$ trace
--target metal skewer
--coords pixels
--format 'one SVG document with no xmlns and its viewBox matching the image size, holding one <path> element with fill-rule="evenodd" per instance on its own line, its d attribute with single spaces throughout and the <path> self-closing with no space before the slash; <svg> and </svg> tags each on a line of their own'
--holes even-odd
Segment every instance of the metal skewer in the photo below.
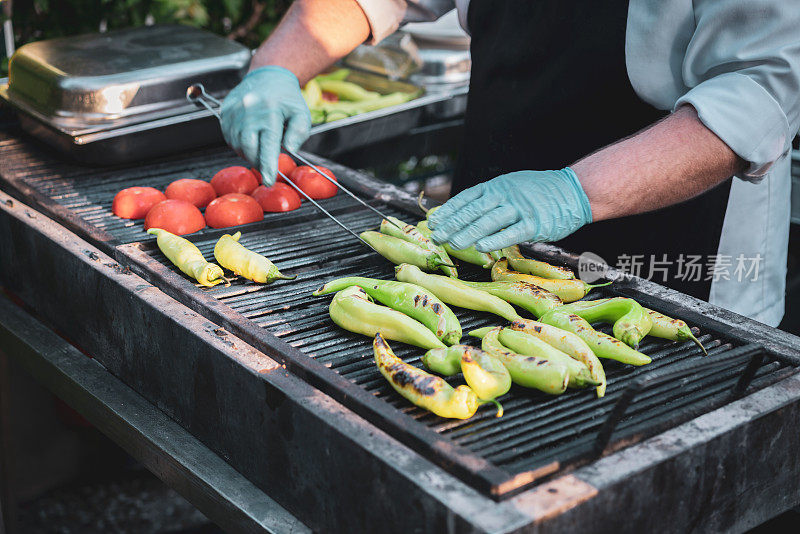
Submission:
<svg viewBox="0 0 800 534">
<path fill-rule="evenodd" d="M 220 115 L 217 109 L 211 107 L 206 100 L 210 101 L 218 107 L 221 105 L 220 101 L 207 94 L 202 84 L 194 84 L 187 89 L 187 98 L 190 102 L 203 105 L 207 109 L 220 120 Z M 278 170 L 277 173 L 294 189 L 319 210 L 342 228 L 351 234 L 368 247 L 374 251 L 378 252 L 359 235 L 350 229 L 308 195 L 288 178 L 285 174 Z M 342 186 L 322 173 L 319 169 L 309 164 L 317 172 L 321 174 L 352 196 L 361 203 L 377 212 L 374 208 L 364 203 Z M 305 162 L 305 160 L 298 157 L 301 161 Z"/>
<path fill-rule="evenodd" d="M 306 158 L 282 145 L 283 150 L 290 156 L 300 161 L 311 168 L 352 198 L 378 215 L 402 231 L 404 230 L 386 215 L 376 208 L 370 205 L 361 199 L 340 183 L 326 174 Z M 190 102 L 203 105 L 207 109 L 219 119 L 221 119 L 220 115 L 217 109 L 211 107 L 207 101 L 209 101 L 218 107 L 221 107 L 221 102 L 217 99 L 206 92 L 202 84 L 193 84 L 187 90 L 187 98 Z"/>
</svg>

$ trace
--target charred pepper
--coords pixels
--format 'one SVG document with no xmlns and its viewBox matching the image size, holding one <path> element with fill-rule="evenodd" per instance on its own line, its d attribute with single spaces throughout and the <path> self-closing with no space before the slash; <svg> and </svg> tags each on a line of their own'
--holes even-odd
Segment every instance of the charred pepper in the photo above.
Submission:
<svg viewBox="0 0 800 534">
<path fill-rule="evenodd" d="M 157 235 L 157 244 L 166 257 L 183 272 L 196 280 L 203 286 L 211 287 L 225 281 L 222 268 L 205 260 L 199 249 L 192 243 L 186 239 L 159 228 L 150 228 L 147 233 Z"/>
<path fill-rule="evenodd" d="M 477 395 L 480 399 L 491 400 L 508 392 L 511 386 L 511 378 L 507 369 L 499 360 L 482 350 L 468 345 L 455 345 L 444 349 L 430 349 L 422 358 L 423 364 L 433 371 L 446 376 L 451 376 L 461 371 L 468 385 Z"/>
<path fill-rule="evenodd" d="M 707 352 L 700 341 L 696 338 L 689 327 L 684 321 L 677 319 L 673 319 L 648 308 L 644 308 L 650 317 L 652 323 L 652 327 L 649 334 L 655 337 L 681 342 L 690 340 L 696 344 L 706 356 Z"/>
<path fill-rule="evenodd" d="M 594 330 L 588 322 L 575 314 L 565 313 L 556 309 L 545 314 L 538 320 L 542 322 L 576 334 L 587 343 L 596 356 L 613 360 L 632 365 L 644 365 L 652 362 L 650 357 L 633 349 L 616 339 L 601 332 Z"/>
<path fill-rule="evenodd" d="M 650 316 L 640 304 L 633 299 L 622 297 L 615 297 L 590 301 L 580 301 L 562 306 L 559 311 L 575 314 L 591 323 L 601 321 L 613 324 L 613 336 L 636 349 L 641 341 L 651 330 L 652 322 Z"/>
<path fill-rule="evenodd" d="M 379 371 L 387 380 L 395 391 L 414 404 L 430 411 L 437 415 L 447 418 L 467 419 L 473 416 L 481 403 L 474 392 L 468 386 L 463 385 L 453 388 L 442 378 L 435 376 L 404 362 L 394 354 L 380 333 L 376 333 L 373 344 L 374 358 Z"/>
<path fill-rule="evenodd" d="M 415 227 L 406 223 L 395 217 L 389 217 L 381 222 L 380 228 L 380 232 L 416 244 L 422 248 L 438 255 L 442 262 L 440 268 L 446 275 L 454 278 L 458 277 L 457 268 L 448 266 L 453 263 L 445 249 L 435 243 L 423 234 Z"/>
<path fill-rule="evenodd" d="M 238 275 L 258 283 L 267 284 L 279 279 L 292 280 L 297 276 L 285 276 L 279 270 L 268 258 L 248 249 L 238 242 L 241 236 L 241 231 L 232 235 L 224 234 L 217 242 L 214 249 L 214 255 L 219 264 Z"/>
<path fill-rule="evenodd" d="M 364 231 L 359 236 L 385 258 L 396 264 L 401 264 L 405 263 L 414 265 L 418 267 L 433 271 L 444 265 L 453 268 L 453 264 L 445 264 L 437 253 L 426 250 L 414 243 L 388 235 L 373 231 Z"/>
<path fill-rule="evenodd" d="M 408 264 L 401 264 L 395 268 L 396 278 L 401 281 L 416 284 L 426 288 L 447 304 L 478 311 L 490 312 L 510 320 L 520 318 L 512 306 L 503 300 L 488 293 L 468 286 L 461 281 L 443 276 L 424 273 L 416 266 Z"/>
<path fill-rule="evenodd" d="M 579 279 L 567 280 L 556 280 L 544 278 L 515 271 L 508 269 L 508 263 L 506 258 L 496 262 L 492 268 L 491 273 L 492 280 L 497 281 L 521 281 L 530 283 L 545 290 L 555 294 L 565 303 L 572 302 L 581 299 L 593 288 L 609 285 L 611 282 L 600 284 L 591 285 Z"/>
<path fill-rule="evenodd" d="M 503 327 L 495 327 L 485 334 L 482 339 L 482 349 L 501 361 L 508 371 L 513 382 L 524 387 L 534 388 L 549 394 L 561 394 L 566 390 L 569 382 L 569 374 L 566 366 L 562 363 L 551 361 L 535 356 L 524 356 L 508 350 L 499 342 L 499 334 Z"/>
<path fill-rule="evenodd" d="M 587 366 L 545 342 L 527 333 L 504 327 L 499 333 L 499 342 L 508 350 L 524 356 L 534 356 L 565 365 L 569 374 L 569 387 L 575 388 L 594 387 L 598 386 L 599 382 L 593 379 Z M 470 332 L 471 336 L 483 338 L 491 328 L 481 329 Z"/>
<path fill-rule="evenodd" d="M 461 281 L 473 289 L 480 289 L 528 311 L 538 317 L 550 310 L 557 308 L 563 304 L 560 298 L 556 295 L 527 282 L 500 281 L 496 282 L 481 282 Z"/>
<path fill-rule="evenodd" d="M 357 286 L 361 288 L 372 298 L 393 309 L 403 313 L 425 325 L 431 331 L 442 341 L 450 345 L 458 343 L 463 333 L 458 319 L 449 307 L 432 293 L 420 286 L 403 282 L 382 280 L 362 277 L 346 277 L 328 282 L 312 294 L 316 296 L 332 293 L 353 286 Z"/>
<path fill-rule="evenodd" d="M 502 249 L 501 253 L 507 260 L 511 268 L 522 273 L 549 279 L 558 279 L 567 280 L 575 278 L 574 273 L 565 267 L 555 266 L 545 262 L 527 258 L 522 255 L 518 245 L 513 246 Z"/>
<path fill-rule="evenodd" d="M 378 305 L 370 301 L 369 297 L 365 291 L 359 287 L 353 286 L 338 292 L 333 298 L 329 308 L 329 315 L 335 323 L 346 330 L 372 337 L 379 332 L 387 339 L 392 339 L 427 349 L 446 347 L 443 343 L 429 330 L 422 324 L 402 313 L 385 306 Z"/>
</svg>

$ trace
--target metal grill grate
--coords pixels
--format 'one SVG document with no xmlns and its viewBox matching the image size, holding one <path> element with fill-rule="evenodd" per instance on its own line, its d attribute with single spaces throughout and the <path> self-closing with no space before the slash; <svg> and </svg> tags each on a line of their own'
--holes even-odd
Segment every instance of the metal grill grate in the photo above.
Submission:
<svg viewBox="0 0 800 534">
<path fill-rule="evenodd" d="M 242 244 L 269 257 L 287 274 L 299 274 L 298 280 L 262 286 L 237 279 L 231 287 L 196 290 L 241 314 L 263 334 L 267 331 L 347 380 L 348 385 L 369 393 L 383 406 L 391 406 L 388 422 L 335 381 L 313 376 L 326 391 L 441 464 L 452 467 L 458 463 L 440 447 L 409 438 L 409 422 L 487 462 L 503 482 L 529 472 L 547 474 L 593 457 L 598 433 L 625 389 L 650 372 L 675 368 L 702 358 L 699 350 L 689 343 L 678 344 L 649 338 L 640 348 L 654 359 L 652 364 L 639 368 L 603 361 L 609 381 L 606 397 L 596 400 L 593 391 L 569 391 L 557 398 L 516 387 L 502 400 L 507 413 L 501 419 L 494 418 L 494 408 L 484 407 L 469 421 L 444 420 L 413 406 L 393 392 L 372 363 L 371 339 L 340 330 L 327 316 L 329 297 L 311 297 L 311 292 L 332 278 L 355 275 L 387 279 L 393 277 L 393 267 L 306 204 L 291 214 L 268 214 L 264 221 L 242 227 Z M 0 173 L 5 181 L 24 193 L 35 195 L 52 216 L 69 221 L 97 244 L 114 254 L 114 245 L 142 241 L 145 253 L 176 273 L 137 222 L 120 220 L 109 212 L 113 195 L 123 187 L 148 184 L 161 189 L 173 180 L 186 177 L 208 178 L 221 167 L 240 163 L 227 149 L 214 149 L 126 168 L 90 169 L 50 159 L 37 148 L 0 133 Z M 738 358 L 720 369 L 700 370 L 674 382 L 657 385 L 637 395 L 613 433 L 611 447 L 629 443 L 727 402 L 747 362 Z M 359 231 L 377 226 L 377 217 L 341 194 L 322 203 L 352 229 Z M 711 360 L 728 358 L 733 348 L 745 344 L 726 329 L 701 327 L 698 336 L 709 350 Z M 483 479 L 479 473 L 455 473 L 496 497 L 511 495 L 536 479 L 534 475 L 500 490 L 497 478 Z M 758 367 L 752 387 L 763 387 L 788 373 L 783 364 L 769 360 Z M 496 316 L 455 309 L 464 330 L 503 322 Z M 222 231 L 206 230 L 190 237 L 209 259 L 213 256 L 213 246 Z M 175 280 L 166 280 L 167 291 L 200 309 L 184 281 L 171 274 Z M 396 355 L 419 367 L 422 350 L 392 342 Z M 417 216 L 381 202 L 375 206 L 410 222 Z M 462 278 L 488 280 L 488 273 L 477 268 L 461 267 Z M 595 297 L 615 295 L 613 287 L 591 294 Z M 165 279 L 154 277 L 164 287 Z"/>
</svg>

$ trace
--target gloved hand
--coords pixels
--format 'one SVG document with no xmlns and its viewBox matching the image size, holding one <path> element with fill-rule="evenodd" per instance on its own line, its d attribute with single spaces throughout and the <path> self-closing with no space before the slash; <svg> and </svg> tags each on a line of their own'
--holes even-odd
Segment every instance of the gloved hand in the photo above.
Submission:
<svg viewBox="0 0 800 534">
<path fill-rule="evenodd" d="M 266 66 L 251 71 L 226 97 L 221 108 L 221 127 L 226 142 L 260 171 L 265 185 L 273 185 L 276 179 L 281 142 L 290 150 L 298 150 L 308 137 L 311 125 L 310 113 L 301 93 L 297 77 L 287 69 L 276 66 Z"/>
<path fill-rule="evenodd" d="M 592 216 L 589 201 L 574 171 L 568 167 L 557 171 L 518 171 L 500 176 L 459 193 L 429 216 L 429 226 L 434 229 L 432 239 L 439 243 L 448 242 L 454 249 L 463 249 L 473 245 L 481 252 L 489 252 L 526 241 L 555 241 L 567 236 L 592 220 Z"/>
</svg>

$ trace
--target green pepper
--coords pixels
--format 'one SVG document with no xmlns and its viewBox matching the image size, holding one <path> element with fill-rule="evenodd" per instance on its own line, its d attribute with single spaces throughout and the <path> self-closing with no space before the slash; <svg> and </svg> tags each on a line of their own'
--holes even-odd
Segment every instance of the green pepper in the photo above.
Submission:
<svg viewBox="0 0 800 534">
<path fill-rule="evenodd" d="M 376 333 L 373 344 L 374 358 L 379 371 L 387 380 L 395 391 L 414 404 L 428 410 L 441 417 L 463 419 L 467 419 L 473 416 L 482 402 L 479 401 L 475 392 L 465 385 L 454 388 L 443 379 L 404 362 L 394 354 L 380 333 Z"/>
<path fill-rule="evenodd" d="M 481 282 L 461 281 L 468 286 L 485 291 L 530 312 L 538 317 L 550 310 L 562 305 L 561 299 L 554 294 L 537 287 L 532 284 L 525 282 L 502 281 L 494 282 Z"/>
<path fill-rule="evenodd" d="M 611 282 L 602 284 L 590 285 L 579 279 L 567 280 L 557 280 L 544 278 L 511 270 L 508 269 L 508 262 L 505 258 L 496 262 L 492 268 L 491 273 L 491 277 L 493 281 L 521 281 L 530 283 L 545 290 L 555 294 L 565 303 L 576 301 L 584 297 L 593 288 L 609 285 Z"/>
<path fill-rule="evenodd" d="M 344 80 L 348 77 L 350 73 L 350 69 L 344 68 L 339 68 L 335 70 L 330 72 L 319 74 L 313 78 L 317 82 L 333 80 L 339 81 Z"/>
<path fill-rule="evenodd" d="M 371 302 L 366 292 L 359 287 L 355 286 L 344 289 L 333 297 L 329 309 L 329 314 L 332 320 L 343 329 L 372 337 L 379 332 L 388 339 L 392 339 L 427 349 L 446 347 L 443 343 L 429 330 L 422 324 L 401 312 Z"/>
<path fill-rule="evenodd" d="M 555 266 L 545 262 L 526 258 L 522 254 L 518 245 L 514 245 L 501 250 L 501 254 L 508 260 L 508 264 L 515 270 L 524 273 L 550 279 L 562 279 L 567 280 L 575 278 L 574 273 L 565 267 Z"/>
<path fill-rule="evenodd" d="M 423 364 L 433 371 L 446 376 L 451 376 L 461 371 L 468 385 L 477 395 L 481 399 L 488 400 L 493 399 L 508 392 L 511 386 L 511 380 L 509 372 L 499 360 L 482 350 L 468 345 L 456 345 L 443 349 L 430 349 L 422 358 Z"/>
<path fill-rule="evenodd" d="M 443 243 L 441 246 L 449 255 L 465 262 L 480 266 L 485 269 L 490 269 L 495 261 L 490 254 L 477 251 L 474 246 L 459 250 L 454 249 L 447 243 Z M 417 223 L 417 230 L 424 236 L 430 238 L 432 232 L 428 226 L 426 219 Z"/>
<path fill-rule="evenodd" d="M 483 291 L 469 287 L 460 280 L 438 275 L 424 273 L 416 266 L 408 264 L 401 264 L 395 268 L 395 275 L 398 280 L 419 285 L 431 291 L 440 299 L 448 304 L 473 310 L 493 313 L 511 321 L 521 318 L 510 304 L 501 299 Z"/>
<path fill-rule="evenodd" d="M 457 318 L 447 305 L 430 292 L 418 285 L 395 281 L 391 281 L 359 277 L 346 277 L 328 282 L 312 294 L 316 296 L 332 293 L 353 286 L 357 286 L 361 288 L 372 298 L 393 309 L 403 313 L 425 325 L 439 339 L 445 343 L 451 345 L 459 342 L 462 334 L 462 330 Z"/>
<path fill-rule="evenodd" d="M 448 266 L 452 261 L 444 249 L 425 236 L 413 226 L 406 223 L 395 217 L 390 217 L 382 221 L 380 227 L 380 232 L 416 244 L 426 250 L 436 253 L 441 258 L 443 265 L 439 267 L 445 274 L 454 278 L 458 278 L 457 268 Z"/>
<path fill-rule="evenodd" d="M 574 333 L 584 340 L 598 357 L 616 360 L 631 365 L 644 365 L 652 362 L 650 357 L 633 349 L 616 339 L 601 332 L 594 330 L 588 322 L 575 314 L 565 313 L 555 309 L 540 317 L 540 322 Z"/>
<path fill-rule="evenodd" d="M 508 350 L 526 356 L 535 356 L 565 365 L 569 375 L 569 387 L 575 388 L 594 387 L 598 386 L 599 382 L 593 379 L 587 366 L 538 338 L 524 332 L 505 327 L 499 332 L 499 342 Z M 475 330 L 469 333 L 473 337 L 483 338 L 491 328 Z"/>
<path fill-rule="evenodd" d="M 322 101 L 322 91 L 317 80 L 315 79 L 311 79 L 302 90 L 301 93 L 309 109 L 312 110 L 318 106 Z"/>
<path fill-rule="evenodd" d="M 283 275 L 277 267 L 266 257 L 250 250 L 239 243 L 241 232 L 237 232 L 233 235 L 225 234 L 217 241 L 214 250 L 214 255 L 219 264 L 239 276 L 258 283 L 269 284 L 276 280 L 294 280 L 297 275 L 289 276 Z"/>
<path fill-rule="evenodd" d="M 690 340 L 696 344 L 706 356 L 707 352 L 700 341 L 696 338 L 689 327 L 684 321 L 678 319 L 674 319 L 647 308 L 643 308 L 648 314 L 652 322 L 652 327 L 649 334 L 655 337 L 681 342 Z"/>
<path fill-rule="evenodd" d="M 482 343 L 482 349 L 501 361 L 508 371 L 513 382 L 524 387 L 534 388 L 549 394 L 560 394 L 566 391 L 570 377 L 566 366 L 562 363 L 548 360 L 535 356 L 524 356 L 508 350 L 499 342 L 499 334 L 503 327 L 497 327 L 492 329 L 483 336 Z"/>
<path fill-rule="evenodd" d="M 343 80 L 323 79 L 318 79 L 319 86 L 324 91 L 335 94 L 343 100 L 356 102 L 381 97 L 380 93 L 373 91 L 369 91 L 357 84 Z"/>
<path fill-rule="evenodd" d="M 340 113 L 348 116 L 366 112 L 373 111 L 387 107 L 399 105 L 409 101 L 417 97 L 418 93 L 395 92 L 389 94 L 356 102 L 343 101 L 333 102 L 322 101 L 317 104 L 317 108 L 330 113 Z"/>
<path fill-rule="evenodd" d="M 192 243 L 186 239 L 159 228 L 150 228 L 147 233 L 157 235 L 157 244 L 166 257 L 184 273 L 198 281 L 203 286 L 211 287 L 225 281 L 223 269 L 216 264 L 206 261 L 199 249 Z"/>
<path fill-rule="evenodd" d="M 575 314 L 591 323 L 602 321 L 613 324 L 613 336 L 636 349 L 641 341 L 651 329 L 652 321 L 649 315 L 641 305 L 633 299 L 622 297 L 615 297 L 590 301 L 577 301 L 563 306 L 560 311 Z"/>
<path fill-rule="evenodd" d="M 373 231 L 364 231 L 359 236 L 385 258 L 396 264 L 402 264 L 406 263 L 430 270 L 437 270 L 441 265 L 446 265 L 442 260 L 439 255 L 432 251 L 426 250 L 414 243 L 388 235 Z"/>
</svg>

